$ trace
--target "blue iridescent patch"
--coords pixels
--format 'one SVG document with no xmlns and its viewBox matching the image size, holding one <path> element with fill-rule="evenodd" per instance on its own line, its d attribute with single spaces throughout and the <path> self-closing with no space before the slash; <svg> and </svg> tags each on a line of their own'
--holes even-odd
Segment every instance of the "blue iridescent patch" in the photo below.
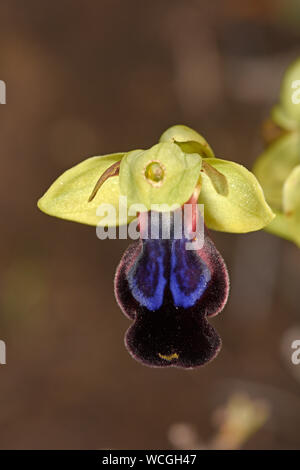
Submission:
<svg viewBox="0 0 300 470">
<path fill-rule="evenodd" d="M 209 269 L 201 258 L 192 250 L 186 250 L 186 239 L 179 239 L 172 242 L 171 257 L 170 290 L 171 290 L 175 306 L 178 307 L 188 308 L 193 306 L 201 297 L 204 292 L 211 277 Z"/>
<path fill-rule="evenodd" d="M 186 250 L 186 239 L 166 240 L 148 240 L 143 241 L 143 248 L 141 253 L 127 276 L 130 288 L 134 297 L 138 302 L 149 310 L 153 311 L 157 310 L 162 306 L 164 298 L 166 286 L 170 289 L 174 302 L 174 306 L 186 308 L 192 307 L 201 297 L 204 292 L 211 277 L 210 271 L 204 262 L 194 250 Z"/>
<path fill-rule="evenodd" d="M 133 296 L 141 305 L 152 311 L 158 310 L 162 306 L 163 302 L 164 292 L 167 281 L 165 270 L 165 260 L 167 255 L 166 251 L 167 241 L 147 239 L 143 243 L 143 248 L 141 252 L 127 276 L 128 282 Z"/>
</svg>

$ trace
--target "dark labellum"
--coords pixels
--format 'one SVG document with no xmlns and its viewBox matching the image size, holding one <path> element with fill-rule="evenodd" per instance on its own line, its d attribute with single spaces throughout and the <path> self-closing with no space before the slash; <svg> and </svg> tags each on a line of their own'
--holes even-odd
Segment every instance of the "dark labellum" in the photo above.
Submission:
<svg viewBox="0 0 300 470">
<path fill-rule="evenodd" d="M 214 358 L 221 348 L 221 340 L 215 329 L 208 323 L 208 317 L 216 315 L 222 310 L 228 298 L 229 282 L 227 270 L 224 261 L 206 232 L 203 245 L 200 250 L 186 250 L 186 242 L 191 240 L 184 235 L 176 239 L 172 230 L 173 213 L 171 213 L 171 235 L 169 239 L 163 239 L 161 229 L 157 239 L 142 238 L 129 246 L 125 252 L 117 269 L 115 280 L 115 293 L 118 303 L 125 315 L 134 321 L 125 336 L 125 342 L 129 351 L 134 358 L 149 366 L 160 367 L 173 366 L 187 368 L 201 366 Z M 161 213 L 158 219 L 159 229 L 163 228 Z M 152 216 L 149 211 L 147 217 Z"/>
</svg>

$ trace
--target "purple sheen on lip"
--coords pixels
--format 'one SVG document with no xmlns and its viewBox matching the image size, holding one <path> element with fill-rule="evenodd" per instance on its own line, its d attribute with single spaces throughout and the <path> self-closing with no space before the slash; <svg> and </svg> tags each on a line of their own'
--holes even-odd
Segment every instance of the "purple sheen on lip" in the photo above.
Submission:
<svg viewBox="0 0 300 470">
<path fill-rule="evenodd" d="M 203 249 L 196 251 L 183 249 L 186 239 L 154 240 L 140 240 L 129 246 L 125 252 L 117 269 L 115 280 L 115 293 L 118 303 L 124 314 L 134 321 L 133 325 L 128 329 L 125 339 L 126 346 L 133 357 L 148 366 L 159 367 L 173 366 L 187 368 L 197 367 L 206 363 L 215 357 L 221 347 L 221 340 L 214 328 L 207 322 L 207 317 L 217 315 L 223 308 L 228 298 L 229 282 L 227 270 L 223 259 L 206 232 Z"/>
</svg>

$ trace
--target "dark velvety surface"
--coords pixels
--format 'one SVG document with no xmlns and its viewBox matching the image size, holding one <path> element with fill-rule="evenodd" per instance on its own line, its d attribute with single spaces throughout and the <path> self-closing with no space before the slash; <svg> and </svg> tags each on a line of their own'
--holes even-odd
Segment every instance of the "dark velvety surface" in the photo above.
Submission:
<svg viewBox="0 0 300 470">
<path fill-rule="evenodd" d="M 175 239 L 143 239 L 131 245 L 126 251 L 117 270 L 115 281 L 115 291 L 118 302 L 123 312 L 129 317 L 135 320 L 127 332 L 125 342 L 131 354 L 139 361 L 152 366 L 175 366 L 189 368 L 205 364 L 217 354 L 221 346 L 221 340 L 215 329 L 207 322 L 207 317 L 215 315 L 221 311 L 225 304 L 228 296 L 228 276 L 224 261 L 206 233 L 202 250 L 186 250 L 187 238 Z"/>
</svg>

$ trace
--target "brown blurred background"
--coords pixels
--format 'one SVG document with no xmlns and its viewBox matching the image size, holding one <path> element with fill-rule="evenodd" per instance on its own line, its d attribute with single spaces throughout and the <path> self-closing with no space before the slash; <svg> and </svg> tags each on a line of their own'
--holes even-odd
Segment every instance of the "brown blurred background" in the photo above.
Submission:
<svg viewBox="0 0 300 470">
<path fill-rule="evenodd" d="M 113 275 L 128 241 L 99 241 L 93 228 L 48 217 L 36 209 L 36 201 L 59 174 L 88 156 L 152 146 L 166 127 L 183 122 L 204 134 L 218 156 L 240 162 L 250 168 L 261 150 L 260 125 L 277 97 L 282 74 L 287 64 L 300 54 L 300 2 L 295 0 L 196 1 L 100 0 L 21 1 L 3 0 L 0 6 L 0 77 L 7 85 L 7 104 L 0 106 L 1 181 L 0 188 L 1 225 L 0 308 L 0 338 L 7 343 L 7 365 L 0 365 L 0 448 L 143 449 L 212 446 L 218 430 L 215 412 L 236 394 L 247 394 L 249 400 L 260 400 L 268 410 L 266 421 L 241 447 L 255 449 L 300 448 L 300 367 L 291 363 L 291 341 L 300 337 L 299 277 L 300 273 L 300 250 L 293 245 L 262 232 L 245 235 L 213 233 L 213 239 L 226 260 L 231 276 L 231 296 L 226 310 L 212 321 L 223 338 L 223 348 L 217 359 L 207 366 L 193 371 L 147 368 L 134 361 L 124 348 L 123 337 L 129 323 L 117 306 L 113 293 Z M 243 426 L 245 412 L 236 414 Z"/>
</svg>

